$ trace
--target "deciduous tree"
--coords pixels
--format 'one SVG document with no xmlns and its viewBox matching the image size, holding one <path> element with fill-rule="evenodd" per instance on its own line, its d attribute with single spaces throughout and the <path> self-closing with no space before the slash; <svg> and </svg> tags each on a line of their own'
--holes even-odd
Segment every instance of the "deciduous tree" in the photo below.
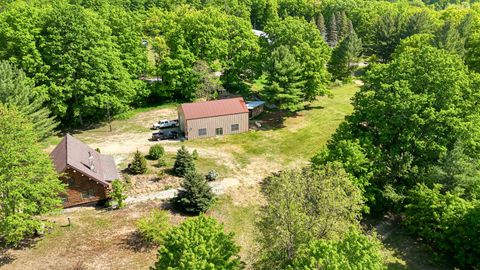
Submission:
<svg viewBox="0 0 480 270">
<path fill-rule="evenodd" d="M 38 146 L 36 133 L 32 130 L 32 125 L 17 109 L 0 104 L 0 239 L 9 244 L 15 245 L 28 236 L 42 230 L 43 222 L 35 216 L 55 210 L 61 206 L 60 194 L 66 189 L 60 181 L 51 161 L 47 154 Z"/>
<path fill-rule="evenodd" d="M 203 216 L 194 218 L 190 218 L 183 222 L 180 226 L 172 228 L 162 237 L 162 244 L 158 251 L 157 257 L 158 259 L 153 269 L 161 270 L 168 269 L 188 270 L 195 269 L 229 269 L 233 270 L 243 268 L 238 254 L 241 249 L 235 244 L 232 233 L 227 234 L 223 230 L 223 226 L 219 224 L 212 218 L 207 217 Z"/>
</svg>

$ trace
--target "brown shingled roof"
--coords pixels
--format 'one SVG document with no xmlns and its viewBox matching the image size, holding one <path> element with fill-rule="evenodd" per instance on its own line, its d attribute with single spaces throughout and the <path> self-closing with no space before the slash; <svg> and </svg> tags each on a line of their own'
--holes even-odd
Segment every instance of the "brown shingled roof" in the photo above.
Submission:
<svg viewBox="0 0 480 270">
<path fill-rule="evenodd" d="M 103 155 L 80 141 L 69 134 L 68 133 L 55 148 L 50 155 L 53 161 L 55 167 L 58 173 L 64 172 L 67 167 L 70 167 L 81 172 L 96 181 L 104 185 L 108 185 L 112 181 L 119 178 L 118 172 L 114 161 L 111 156 Z"/>
<path fill-rule="evenodd" d="M 244 113 L 248 113 L 248 109 L 242 97 L 238 98 L 234 98 L 203 102 L 193 103 L 187 103 L 180 105 L 183 112 L 186 120 L 228 115 Z"/>
</svg>

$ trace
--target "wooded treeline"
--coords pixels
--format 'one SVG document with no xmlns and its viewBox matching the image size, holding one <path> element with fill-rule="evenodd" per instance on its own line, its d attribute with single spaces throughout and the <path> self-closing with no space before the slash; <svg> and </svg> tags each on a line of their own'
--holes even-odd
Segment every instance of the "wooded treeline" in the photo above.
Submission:
<svg viewBox="0 0 480 270">
<path fill-rule="evenodd" d="M 34 91 L 62 125 L 76 126 L 103 120 L 108 113 L 116 114 L 137 106 L 173 100 L 192 100 L 199 97 L 215 98 L 220 89 L 249 96 L 251 83 L 262 76 L 267 78 L 267 89 L 262 97 L 284 109 L 294 110 L 301 109 L 304 102 L 326 92 L 326 86 L 332 79 L 347 80 L 360 56 L 375 56 L 372 61 L 389 61 L 393 52 L 402 39 L 417 34 L 433 34 L 431 43 L 435 46 L 459 55 L 472 70 L 480 71 L 478 47 L 480 43 L 479 4 L 446 5 L 445 1 L 431 2 L 341 1 L 244 0 L 230 1 L 158 1 L 128 1 L 124 0 L 94 1 L 69 0 L 55 1 L 36 0 L 32 1 L 5 1 L 0 12 L 0 59 L 7 60 L 22 70 L 34 83 Z M 269 38 L 257 38 L 251 29 L 265 30 Z M 140 78 L 157 78 L 156 82 L 148 83 Z M 285 45 L 288 50 L 279 51 Z"/>
</svg>

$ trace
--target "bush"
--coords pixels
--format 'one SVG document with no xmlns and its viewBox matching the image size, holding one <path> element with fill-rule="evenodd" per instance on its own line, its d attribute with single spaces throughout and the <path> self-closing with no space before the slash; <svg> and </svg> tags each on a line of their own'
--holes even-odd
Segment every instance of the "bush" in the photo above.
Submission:
<svg viewBox="0 0 480 270">
<path fill-rule="evenodd" d="M 185 176 L 188 172 L 195 172 L 196 170 L 194 160 L 192 156 L 185 147 L 185 146 L 181 145 L 183 146 L 177 151 L 176 158 L 173 169 L 176 175 L 180 176 L 181 177 Z"/>
<path fill-rule="evenodd" d="M 110 195 L 112 199 L 118 206 L 118 208 L 123 208 L 125 205 L 124 200 L 125 200 L 127 196 L 125 195 L 124 194 L 124 185 L 121 181 L 117 179 L 112 182 L 112 191 Z"/>
<path fill-rule="evenodd" d="M 158 179 L 162 179 L 165 175 L 165 172 L 162 170 L 161 170 L 157 172 L 156 175 Z"/>
<path fill-rule="evenodd" d="M 158 144 L 154 144 L 156 145 L 151 146 L 149 150 L 148 158 L 153 160 L 157 160 L 164 157 L 165 151 L 162 145 Z"/>
<path fill-rule="evenodd" d="M 141 237 L 143 241 L 150 244 L 154 244 L 158 245 L 162 243 L 162 238 L 164 234 L 170 226 L 169 219 L 167 212 L 155 209 L 148 215 L 138 220 L 136 224 L 137 226 L 137 231 Z"/>
<path fill-rule="evenodd" d="M 182 188 L 179 192 L 176 198 L 173 199 L 174 204 L 181 210 L 186 212 L 191 213 L 197 214 L 201 212 L 206 212 L 210 207 L 214 201 L 214 195 L 210 187 L 203 176 L 195 172 L 188 172 L 185 176 L 184 180 L 182 184 Z"/>
<path fill-rule="evenodd" d="M 161 168 L 162 167 L 166 166 L 166 162 L 164 158 L 165 157 L 162 157 L 158 159 L 157 163 L 157 167 Z"/>
<path fill-rule="evenodd" d="M 218 173 L 214 170 L 210 170 L 206 176 L 206 180 L 209 181 L 213 181 L 217 180 L 218 176 Z"/>
<path fill-rule="evenodd" d="M 197 149 L 193 150 L 192 155 L 193 159 L 196 160 L 197 160 L 199 156 L 197 150 L 195 150 Z"/>
<path fill-rule="evenodd" d="M 143 155 L 137 150 L 135 153 L 132 163 L 129 166 L 129 171 L 133 174 L 142 174 L 146 172 L 147 170 L 147 164 L 145 159 Z"/>
<path fill-rule="evenodd" d="M 235 243 L 232 233 L 225 233 L 222 226 L 212 218 L 202 216 L 194 218 L 189 218 L 178 227 L 174 227 L 167 231 L 162 238 L 163 242 L 158 250 L 157 261 L 152 269 L 160 270 L 169 269 L 224 269 L 235 270 L 243 268 L 238 254 L 240 249 Z"/>
</svg>

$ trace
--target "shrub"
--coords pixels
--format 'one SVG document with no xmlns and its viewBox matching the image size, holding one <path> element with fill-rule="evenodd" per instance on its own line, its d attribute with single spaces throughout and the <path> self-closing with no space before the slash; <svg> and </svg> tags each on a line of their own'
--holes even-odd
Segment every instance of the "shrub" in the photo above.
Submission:
<svg viewBox="0 0 480 270">
<path fill-rule="evenodd" d="M 157 163 L 157 167 L 161 168 L 162 167 L 166 166 L 166 162 L 164 158 L 165 157 L 162 157 L 158 159 Z"/>
<path fill-rule="evenodd" d="M 185 147 L 185 146 L 181 145 L 183 146 L 177 151 L 176 158 L 173 169 L 176 175 L 180 176 L 181 177 L 185 176 L 188 172 L 196 172 L 194 160 L 192 156 Z"/>
<path fill-rule="evenodd" d="M 165 175 L 165 172 L 163 170 L 159 170 L 161 171 L 158 171 L 156 175 L 158 179 L 162 179 Z"/>
<path fill-rule="evenodd" d="M 210 170 L 206 176 L 207 181 L 213 181 L 217 180 L 218 176 L 218 175 L 217 171 L 213 170 Z"/>
<path fill-rule="evenodd" d="M 151 146 L 149 150 L 148 158 L 153 160 L 157 160 L 164 157 L 165 151 L 162 145 L 158 144 L 154 144 L 156 145 Z"/>
<path fill-rule="evenodd" d="M 222 226 L 212 218 L 201 216 L 194 218 L 189 218 L 178 227 L 174 227 L 167 231 L 162 238 L 163 242 L 158 250 L 157 261 L 152 269 L 160 270 L 169 269 L 226 269 L 235 270 L 243 268 L 238 254 L 241 249 L 235 244 L 232 233 L 225 233 Z"/>
<path fill-rule="evenodd" d="M 173 199 L 174 204 L 181 210 L 186 212 L 191 213 L 197 214 L 201 212 L 206 212 L 210 207 L 214 201 L 214 195 L 210 187 L 203 176 L 195 172 L 188 172 L 185 176 L 182 184 L 182 188 L 179 192 L 176 198 Z"/>
<path fill-rule="evenodd" d="M 148 215 L 138 220 L 136 224 L 137 226 L 137 231 L 141 237 L 144 242 L 151 244 L 156 244 L 158 245 L 162 243 L 162 238 L 165 232 L 170 226 L 169 222 L 169 218 L 167 212 L 155 209 Z"/>
<path fill-rule="evenodd" d="M 133 174 L 142 174 L 146 172 L 147 170 L 147 164 L 145 159 L 143 155 L 137 150 L 135 153 L 133 160 L 129 167 L 129 171 Z"/>
<path fill-rule="evenodd" d="M 193 150 L 192 155 L 193 159 L 196 160 L 197 160 L 199 156 L 197 150 L 195 150 L 197 149 Z"/>
<path fill-rule="evenodd" d="M 112 182 L 112 190 L 111 194 L 110 194 L 113 201 L 117 203 L 118 207 L 119 208 L 123 208 L 125 205 L 124 200 L 125 200 L 127 196 L 125 195 L 124 194 L 124 185 L 121 181 L 117 179 Z"/>
</svg>

